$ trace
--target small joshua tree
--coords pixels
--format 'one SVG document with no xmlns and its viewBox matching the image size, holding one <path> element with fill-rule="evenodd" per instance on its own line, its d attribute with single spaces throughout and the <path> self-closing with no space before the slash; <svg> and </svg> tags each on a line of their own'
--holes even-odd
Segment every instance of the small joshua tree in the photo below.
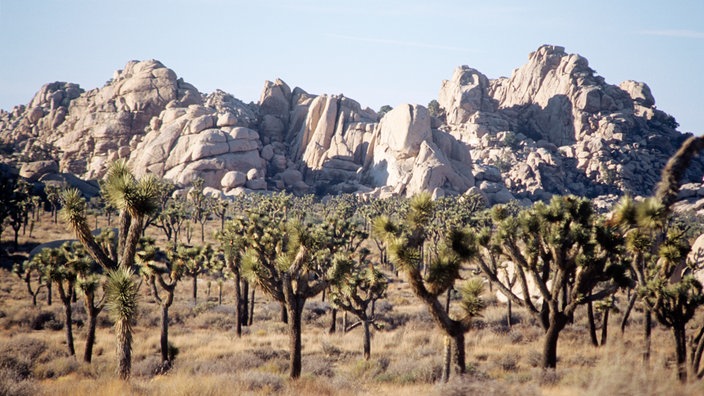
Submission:
<svg viewBox="0 0 704 396">
<path fill-rule="evenodd" d="M 461 375 L 466 372 L 465 351 L 465 334 L 469 331 L 472 318 L 478 316 L 486 306 L 480 297 L 483 287 L 480 280 L 470 280 L 459 288 L 462 298 L 460 318 L 453 318 L 439 298 L 459 280 L 462 264 L 475 258 L 478 248 L 473 234 L 468 231 L 455 228 L 448 229 L 440 245 L 433 247 L 426 247 L 425 243 L 428 237 L 427 229 L 433 217 L 434 204 L 429 194 L 423 193 L 412 198 L 408 215 L 403 223 L 397 224 L 386 217 L 381 217 L 375 220 L 374 231 L 376 235 L 384 235 L 394 260 L 405 274 L 414 293 L 427 306 L 434 321 L 447 337 L 445 360 L 446 364 L 443 369 L 443 381 L 449 380 L 451 353 L 453 358 L 456 373 Z M 424 254 L 423 248 L 434 249 L 434 254 Z M 425 263 L 424 257 L 429 258 Z"/>
<path fill-rule="evenodd" d="M 359 319 L 359 323 L 363 327 L 364 335 L 363 351 L 365 360 L 370 359 L 371 349 L 371 327 L 376 326 L 374 313 L 372 308 L 377 300 L 385 297 L 388 284 L 388 279 L 379 271 L 373 265 L 367 258 L 368 251 L 362 251 L 359 260 L 355 263 L 351 262 L 352 258 L 348 257 L 344 254 L 338 254 L 333 260 L 348 260 L 342 265 L 335 265 L 339 268 L 351 268 L 347 275 L 331 277 L 336 281 L 331 285 L 330 294 L 330 301 L 332 305 L 351 313 Z"/>
</svg>

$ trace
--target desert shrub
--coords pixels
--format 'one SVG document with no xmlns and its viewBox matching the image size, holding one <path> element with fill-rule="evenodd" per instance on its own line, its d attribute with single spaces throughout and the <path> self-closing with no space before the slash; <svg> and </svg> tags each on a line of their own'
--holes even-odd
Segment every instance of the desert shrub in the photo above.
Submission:
<svg viewBox="0 0 704 396">
<path fill-rule="evenodd" d="M 303 360 L 303 372 L 308 373 L 314 377 L 318 377 L 333 378 L 335 375 L 331 362 L 322 357 L 318 356 L 311 356 Z"/>
<path fill-rule="evenodd" d="M 352 366 L 351 373 L 354 378 L 367 380 L 379 377 L 386 372 L 390 364 L 390 358 L 383 356 L 376 359 L 366 360 L 361 359 L 356 361 Z"/>
<path fill-rule="evenodd" d="M 79 369 L 80 365 L 76 358 L 66 356 L 68 357 L 60 357 L 37 365 L 37 366 L 34 370 L 35 377 L 38 379 L 46 379 L 62 377 L 75 372 Z"/>
<path fill-rule="evenodd" d="M 12 396 L 30 396 L 38 394 L 39 390 L 37 386 L 33 381 L 23 378 L 18 378 L 12 370 L 0 367 L 0 395 L 5 396 L 5 395 Z"/>
<path fill-rule="evenodd" d="M 48 329 L 57 331 L 63 329 L 63 322 L 61 319 L 57 319 L 55 314 L 50 311 L 41 311 L 35 315 L 30 319 L 29 324 L 30 329 L 35 330 L 39 330 Z"/>
<path fill-rule="evenodd" d="M 3 373 L 5 378 L 12 378 L 16 381 L 24 380 L 30 377 L 32 373 L 32 362 L 25 357 L 12 355 L 5 352 L 0 352 L 0 369 Z"/>
<path fill-rule="evenodd" d="M 464 376 L 456 376 L 447 383 L 443 384 L 439 384 L 434 387 L 432 394 L 439 396 L 485 395 L 519 395 L 530 396 L 543 394 L 535 385 L 526 385 L 522 386 L 518 389 L 503 381 L 491 380 L 481 376 L 473 375 L 466 375 Z"/>
<path fill-rule="evenodd" d="M 190 322 L 194 327 L 204 329 L 210 329 L 222 331 L 227 331 L 231 329 L 234 325 L 234 316 L 227 316 L 218 312 L 210 311 L 202 314 L 191 320 Z"/>
<path fill-rule="evenodd" d="M 532 367 L 537 367 L 541 366 L 542 362 L 542 355 L 539 351 L 535 350 L 532 350 L 527 353 L 526 360 L 526 362 Z"/>
<path fill-rule="evenodd" d="M 324 354 L 329 357 L 339 357 L 342 352 L 338 347 L 324 340 L 321 343 L 322 349 Z"/>
<path fill-rule="evenodd" d="M 440 357 L 435 358 L 411 359 L 403 359 L 392 363 L 385 373 L 376 377 L 376 379 L 382 382 L 389 382 L 402 385 L 409 384 L 432 383 L 436 382 L 440 379 L 442 372 Z"/>
<path fill-rule="evenodd" d="M 133 362 L 132 369 L 132 375 L 134 376 L 150 378 L 158 374 L 162 371 L 162 364 L 160 356 L 150 355 L 152 356 L 146 356 L 144 359 Z"/>
<path fill-rule="evenodd" d="M 518 366 L 518 358 L 512 354 L 507 355 L 503 355 L 498 359 L 497 363 L 502 370 L 507 372 L 516 371 Z"/>
<path fill-rule="evenodd" d="M 260 392 L 263 394 L 274 394 L 280 392 L 284 386 L 285 382 L 279 375 L 254 370 L 250 370 L 243 373 L 238 376 L 238 381 L 242 388 L 252 392 Z"/>
</svg>

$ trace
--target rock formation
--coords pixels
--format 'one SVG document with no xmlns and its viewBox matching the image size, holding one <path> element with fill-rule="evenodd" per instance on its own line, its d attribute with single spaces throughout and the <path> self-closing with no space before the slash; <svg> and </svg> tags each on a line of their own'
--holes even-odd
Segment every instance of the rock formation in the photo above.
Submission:
<svg viewBox="0 0 704 396">
<path fill-rule="evenodd" d="M 137 173 L 152 172 L 186 188 L 196 177 L 204 178 L 206 187 L 234 195 L 250 190 L 288 190 L 297 193 L 331 193 L 352 192 L 375 195 L 406 194 L 429 191 L 435 196 L 480 192 L 491 204 L 517 199 L 525 202 L 549 199 L 552 195 L 569 193 L 593 197 L 625 193 L 650 195 L 664 163 L 687 136 L 678 132 L 674 118 L 657 109 L 649 87 L 633 80 L 610 86 L 590 68 L 586 58 L 565 52 L 562 47 L 545 45 L 529 55 L 528 62 L 506 77 L 491 79 L 469 66 L 458 67 L 449 80 L 442 82 L 438 97 L 439 114 L 419 105 L 401 104 L 381 117 L 374 111 L 343 95 L 314 95 L 279 80 L 266 82 L 258 103 L 246 104 L 221 90 L 205 96 L 157 61 L 130 62 L 101 88 L 85 92 L 75 84 L 57 82 L 43 86 L 28 105 L 0 112 L 0 141 L 20 154 L 5 159 L 20 168 L 23 176 L 34 181 L 68 172 L 89 179 L 101 178 L 109 162 L 126 157 Z M 703 195 L 700 183 L 682 192 L 690 202 Z M 704 166 L 698 160 L 687 180 L 699 182 Z"/>
</svg>

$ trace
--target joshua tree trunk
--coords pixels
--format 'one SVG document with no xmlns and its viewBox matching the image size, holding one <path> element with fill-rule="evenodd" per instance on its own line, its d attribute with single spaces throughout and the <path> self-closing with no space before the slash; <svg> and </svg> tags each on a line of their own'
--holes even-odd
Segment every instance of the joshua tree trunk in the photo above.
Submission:
<svg viewBox="0 0 704 396">
<path fill-rule="evenodd" d="M 192 275 L 192 296 L 194 304 L 195 306 L 197 303 L 197 274 L 193 274 L 195 275 Z"/>
<path fill-rule="evenodd" d="M 676 355 L 677 365 L 678 379 L 683 383 L 687 381 L 687 369 L 688 371 L 686 360 L 686 334 L 685 323 L 682 321 L 678 321 L 673 324 L 673 331 L 675 339 L 676 345 Z"/>
<path fill-rule="evenodd" d="M 118 367 L 117 369 L 119 378 L 125 380 L 129 378 L 131 373 L 131 359 L 132 335 L 131 326 L 128 319 L 121 319 L 115 323 L 116 337 L 116 352 L 118 363 Z"/>
<path fill-rule="evenodd" d="M 370 329 L 371 321 L 367 319 L 363 319 L 364 337 L 364 342 L 363 346 L 364 350 L 364 359 L 369 361 L 370 357 L 371 343 L 371 336 Z"/>
<path fill-rule="evenodd" d="M 241 299 L 242 303 L 241 308 L 241 320 L 242 326 L 247 326 L 249 323 L 249 284 L 246 280 L 242 280 L 239 282 L 241 293 Z"/>
<path fill-rule="evenodd" d="M 300 377 L 302 367 L 301 360 L 301 325 L 302 301 L 298 301 L 300 298 L 294 298 L 295 301 L 288 310 L 290 313 L 290 317 L 288 321 L 289 329 L 290 366 L 290 378 L 295 379 Z"/>
<path fill-rule="evenodd" d="M 589 330 L 590 337 L 592 345 L 596 347 L 599 346 L 598 337 L 597 339 L 595 320 L 593 310 L 593 305 L 591 301 L 587 303 L 587 311 Z"/>
<path fill-rule="evenodd" d="M 561 331 L 567 323 L 568 319 L 567 317 L 560 313 L 551 314 L 550 324 L 545 335 L 543 350 L 543 359 L 542 364 L 543 368 L 548 368 L 553 369 L 556 367 L 557 359 L 557 347 L 559 335 Z"/>
<path fill-rule="evenodd" d="M 72 330 L 72 316 L 71 295 L 67 294 L 62 284 L 59 284 L 58 291 L 59 289 L 60 298 L 64 306 L 66 339 L 69 355 L 70 356 L 75 356 L 74 340 Z M 69 281 L 69 287 L 72 288 L 73 284 Z"/>
<path fill-rule="evenodd" d="M 87 363 L 91 363 L 92 357 L 93 347 L 95 343 L 95 336 L 97 321 L 97 313 L 95 308 L 88 308 L 89 318 L 89 324 L 88 331 L 85 348 L 84 352 L 83 361 Z"/>
<path fill-rule="evenodd" d="M 629 297 L 629 302 L 620 325 L 621 333 L 623 334 L 629 318 L 631 312 L 636 301 L 637 295 L 638 294 L 634 293 Z M 630 289 L 629 292 L 630 294 Z"/>
<path fill-rule="evenodd" d="M 336 331 L 337 311 L 337 309 L 333 308 L 331 311 L 331 321 L 330 325 L 329 330 L 328 329 L 329 334 L 334 334 Z"/>
<path fill-rule="evenodd" d="M 168 338 L 169 307 L 170 304 L 162 303 L 161 312 L 162 310 L 161 321 L 160 348 L 161 348 L 161 358 L 162 364 L 166 365 L 170 365 Z"/>
<path fill-rule="evenodd" d="M 642 357 L 644 362 L 649 362 L 650 357 L 651 335 L 652 316 L 650 310 L 646 308 L 644 312 L 644 348 Z"/>
<path fill-rule="evenodd" d="M 601 337 L 600 345 L 602 346 L 606 345 L 608 332 L 608 322 L 610 311 L 610 306 L 605 307 L 605 308 L 603 313 Z"/>
<path fill-rule="evenodd" d="M 455 369 L 455 373 L 459 375 L 463 375 L 466 371 L 465 345 L 465 334 L 462 329 L 458 329 L 457 333 L 452 337 L 453 349 L 453 361 Z"/>
<path fill-rule="evenodd" d="M 237 337 L 241 337 L 242 332 L 243 312 L 243 301 L 242 301 L 240 284 L 241 278 L 239 271 L 235 271 L 235 281 L 234 279 L 235 287 L 235 294 L 234 298 L 235 300 L 235 323 L 236 333 Z"/>
<path fill-rule="evenodd" d="M 52 305 L 52 287 L 51 282 L 47 282 L 46 289 L 47 287 L 47 298 L 46 296 L 47 301 L 47 305 L 50 306 Z"/>
</svg>

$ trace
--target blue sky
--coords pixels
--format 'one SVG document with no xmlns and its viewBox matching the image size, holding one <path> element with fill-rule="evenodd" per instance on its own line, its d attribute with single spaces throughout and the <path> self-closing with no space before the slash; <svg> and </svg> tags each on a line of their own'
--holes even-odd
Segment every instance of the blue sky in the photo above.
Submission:
<svg viewBox="0 0 704 396">
<path fill-rule="evenodd" d="M 247 102 L 258 100 L 264 81 L 280 78 L 311 93 L 343 94 L 377 110 L 383 104 L 426 103 L 437 96 L 442 79 L 450 78 L 455 67 L 466 63 L 492 78 L 510 75 L 513 70 L 526 62 L 528 54 L 543 44 L 560 45 L 587 58 L 598 74 L 614 85 L 628 78 L 648 83 L 659 108 L 675 116 L 684 132 L 704 133 L 704 77 L 704 1 L 530 1 L 383 0 L 325 1 L 227 0 L 173 1 L 127 0 L 0 0 L 0 107 L 7 110 L 18 104 L 26 104 L 43 84 L 54 81 L 78 82 L 85 90 L 100 87 L 131 59 L 158 59 L 204 93 L 220 88 Z"/>
</svg>

